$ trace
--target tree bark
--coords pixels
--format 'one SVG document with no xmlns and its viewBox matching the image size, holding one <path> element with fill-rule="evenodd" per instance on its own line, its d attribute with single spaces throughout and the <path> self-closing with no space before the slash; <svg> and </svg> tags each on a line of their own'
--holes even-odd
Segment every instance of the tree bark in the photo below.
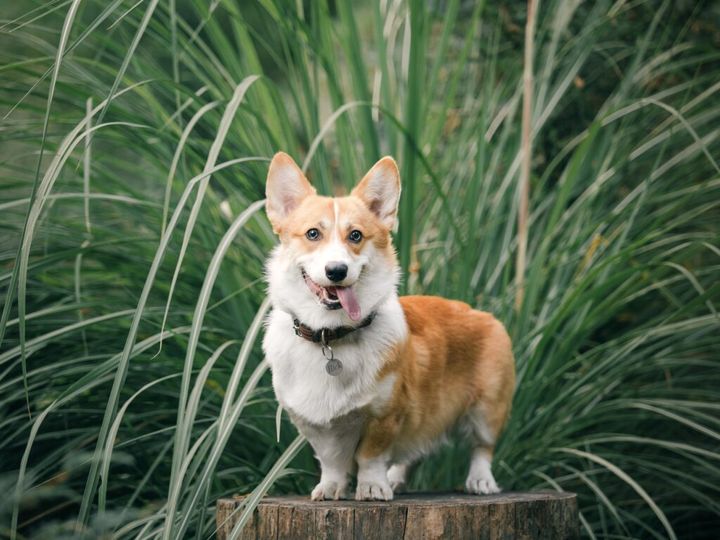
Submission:
<svg viewBox="0 0 720 540">
<path fill-rule="evenodd" d="M 579 534 L 577 501 L 574 493 L 533 492 L 529 493 L 505 493 L 487 496 L 477 496 L 462 494 L 416 494 L 402 495 L 389 502 L 371 501 L 335 501 L 313 502 L 307 497 L 292 496 L 264 498 L 238 538 L 245 540 L 326 539 L 465 539 L 540 539 L 557 540 L 577 538 Z M 242 497 L 217 500 L 217 514 L 218 540 L 227 540 L 242 511 Z"/>
</svg>

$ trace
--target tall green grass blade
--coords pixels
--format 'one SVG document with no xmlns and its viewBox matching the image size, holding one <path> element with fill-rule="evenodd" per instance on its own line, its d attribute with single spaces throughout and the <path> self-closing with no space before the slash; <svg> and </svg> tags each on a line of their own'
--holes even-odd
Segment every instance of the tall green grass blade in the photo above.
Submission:
<svg viewBox="0 0 720 540">
<path fill-rule="evenodd" d="M 62 58 L 80 1 L 74 0 L 66 15 L 57 49 L 55 65 L 52 75 L 43 122 L 39 154 L 35 171 L 33 186 L 30 196 L 32 202 L 38 194 L 40 174 L 50 118 L 50 114 Z M 18 305 L 20 342 L 22 359 L 23 379 L 28 413 L 31 417 L 30 404 L 27 383 L 27 368 L 25 358 L 25 321 L 26 303 L 25 296 L 26 282 L 22 275 L 21 269 L 16 266 L 7 290 L 5 303 L 0 320 L 0 345 L 2 345 L 5 334 L 7 320 L 9 316 L 16 285 L 18 289 Z M 20 259 L 21 251 L 28 233 L 26 225 L 23 229 L 15 260 Z M 31 208 L 27 209 L 26 224 L 30 219 Z"/>
<path fill-rule="evenodd" d="M 207 274 L 198 298 L 194 316 L 192 328 L 186 354 L 181 384 L 180 398 L 179 402 L 174 454 L 179 459 L 187 453 L 189 427 L 185 420 L 186 409 L 190 408 L 187 403 L 191 372 L 198 342 L 210 296 L 222 262 L 233 241 L 239 232 L 258 210 L 264 207 L 264 199 L 252 204 L 235 220 L 221 241 L 208 268 Z M 178 497 L 171 491 L 168 496 L 169 501 L 166 522 L 167 538 L 171 537 L 175 507 L 174 502 Z M 179 477 L 175 475 L 171 479 L 170 484 L 177 490 L 181 485 Z M 215 163 L 208 163 L 209 166 Z"/>
<path fill-rule="evenodd" d="M 570 448 L 559 448 L 558 451 L 569 453 L 584 457 L 605 467 L 629 484 L 653 510 L 662 524 L 669 538 L 675 540 L 676 536 L 670 524 L 665 515 L 643 488 L 620 468 L 601 457 L 594 454 Z"/>
<path fill-rule="evenodd" d="M 414 148 L 419 147 L 420 135 L 420 116 L 423 105 L 421 96 L 425 74 L 424 70 L 427 24 L 425 10 L 422 2 L 418 0 L 409 0 L 410 36 L 410 54 L 407 78 L 407 97 L 404 115 L 404 123 L 407 130 L 401 167 L 401 177 L 403 181 L 403 190 L 399 210 L 399 261 L 402 269 L 406 274 L 406 281 L 401 290 L 410 290 L 411 284 L 410 266 L 414 239 L 414 218 L 417 204 L 416 197 L 418 181 L 416 177 L 416 160 Z"/>
</svg>

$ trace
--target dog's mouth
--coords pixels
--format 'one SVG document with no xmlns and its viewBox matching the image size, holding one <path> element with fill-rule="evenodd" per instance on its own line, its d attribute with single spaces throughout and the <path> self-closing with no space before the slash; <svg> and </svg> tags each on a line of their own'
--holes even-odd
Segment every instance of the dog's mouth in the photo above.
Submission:
<svg viewBox="0 0 720 540">
<path fill-rule="evenodd" d="M 361 316 L 361 310 L 356 296 L 352 286 L 330 286 L 326 287 L 318 284 L 311 279 L 303 269 L 302 275 L 310 291 L 317 296 L 319 300 L 329 310 L 344 309 L 351 320 L 356 321 L 360 320 Z"/>
</svg>

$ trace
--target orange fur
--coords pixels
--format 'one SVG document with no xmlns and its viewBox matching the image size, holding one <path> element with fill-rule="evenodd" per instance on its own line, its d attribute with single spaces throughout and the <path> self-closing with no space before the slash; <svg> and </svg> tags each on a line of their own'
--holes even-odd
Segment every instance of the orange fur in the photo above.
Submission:
<svg viewBox="0 0 720 540">
<path fill-rule="evenodd" d="M 515 371 L 510 339 L 502 324 L 489 313 L 473 310 L 466 303 L 430 296 L 407 296 L 400 298 L 410 332 L 407 342 L 394 349 L 385 367 L 378 376 L 378 380 L 392 374 L 397 376 L 393 395 L 390 402 L 380 415 L 374 415 L 368 423 L 359 447 L 359 454 L 364 457 L 375 457 L 392 445 L 403 447 L 438 438 L 473 406 L 480 407 L 494 436 L 499 436 L 509 413 L 515 381 Z"/>
</svg>

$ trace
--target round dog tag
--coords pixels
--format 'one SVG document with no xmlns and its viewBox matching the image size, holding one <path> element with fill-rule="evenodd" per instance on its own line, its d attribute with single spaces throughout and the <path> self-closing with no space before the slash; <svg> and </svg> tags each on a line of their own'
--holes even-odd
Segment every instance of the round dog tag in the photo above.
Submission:
<svg viewBox="0 0 720 540">
<path fill-rule="evenodd" d="M 336 358 L 332 358 L 327 361 L 325 368 L 328 374 L 332 376 L 336 376 L 340 374 L 343 368 L 342 364 L 340 360 Z"/>
</svg>

